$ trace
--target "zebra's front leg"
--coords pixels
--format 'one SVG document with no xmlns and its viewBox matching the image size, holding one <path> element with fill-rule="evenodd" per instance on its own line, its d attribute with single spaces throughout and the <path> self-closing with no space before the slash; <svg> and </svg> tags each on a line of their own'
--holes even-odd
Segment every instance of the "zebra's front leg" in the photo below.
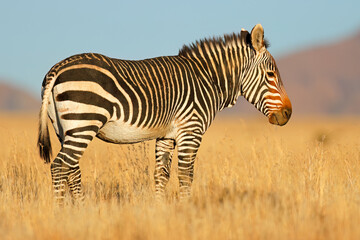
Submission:
<svg viewBox="0 0 360 240">
<path fill-rule="evenodd" d="M 180 194 L 180 201 L 186 201 L 190 198 L 191 194 L 191 185 L 193 180 L 194 170 L 194 164 L 197 152 L 199 148 L 201 142 L 202 136 L 194 133 L 187 133 L 189 134 L 182 135 L 181 139 L 177 141 L 178 149 L 178 174 L 180 191 L 179 196 Z"/>
<path fill-rule="evenodd" d="M 156 142 L 155 154 L 156 158 L 154 177 L 155 181 L 155 187 L 156 199 L 159 201 L 163 200 L 165 196 L 165 188 L 167 183 L 168 183 L 170 176 L 171 163 L 175 146 L 175 140 L 173 139 L 157 139 Z"/>
</svg>

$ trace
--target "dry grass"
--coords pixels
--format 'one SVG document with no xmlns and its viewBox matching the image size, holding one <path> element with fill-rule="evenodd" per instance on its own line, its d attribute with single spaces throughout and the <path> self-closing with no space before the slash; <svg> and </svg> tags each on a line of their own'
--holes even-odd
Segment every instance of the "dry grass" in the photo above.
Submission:
<svg viewBox="0 0 360 240">
<path fill-rule="evenodd" d="M 153 190 L 154 142 L 131 145 L 113 145 L 94 140 L 82 159 L 81 164 L 86 199 L 83 207 L 68 205 L 60 209 L 53 205 L 49 165 L 44 165 L 39 158 L 36 147 L 37 116 L 20 116 L 0 115 L 0 233 L 1 239 L 360 239 L 360 123 L 359 118 L 323 119 L 292 119 L 288 125 L 282 128 L 271 126 L 263 119 L 217 119 L 204 138 L 195 167 L 195 178 L 193 186 L 193 199 L 187 204 L 181 205 L 176 201 L 178 192 L 176 158 L 173 164 L 172 176 L 167 189 L 168 200 L 162 205 L 155 204 Z M 52 140 L 55 152 L 60 148 L 52 131 Z"/>
</svg>

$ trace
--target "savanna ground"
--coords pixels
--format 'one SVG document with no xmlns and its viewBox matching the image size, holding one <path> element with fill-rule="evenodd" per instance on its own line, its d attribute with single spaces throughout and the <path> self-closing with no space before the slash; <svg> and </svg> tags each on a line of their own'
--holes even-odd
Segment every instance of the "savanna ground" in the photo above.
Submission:
<svg viewBox="0 0 360 240">
<path fill-rule="evenodd" d="M 177 163 L 174 158 L 171 179 L 167 187 L 167 200 L 161 206 L 154 201 L 154 141 L 132 145 L 116 145 L 105 143 L 97 139 L 92 142 L 81 160 L 83 185 L 86 198 L 83 206 L 73 206 L 68 198 L 65 208 L 59 208 L 54 204 L 51 186 L 50 165 L 45 165 L 39 157 L 36 146 L 37 120 L 36 115 L 11 115 L 1 114 L 0 122 L 0 239 L 7 239 L 360 239 L 360 118 L 319 118 L 293 119 L 282 128 L 269 125 L 264 117 L 252 118 L 217 119 L 204 137 L 195 166 L 195 175 L 191 202 L 179 205 L 178 196 Z M 53 148 L 55 154 L 59 149 L 59 144 L 51 128 Z"/>
</svg>

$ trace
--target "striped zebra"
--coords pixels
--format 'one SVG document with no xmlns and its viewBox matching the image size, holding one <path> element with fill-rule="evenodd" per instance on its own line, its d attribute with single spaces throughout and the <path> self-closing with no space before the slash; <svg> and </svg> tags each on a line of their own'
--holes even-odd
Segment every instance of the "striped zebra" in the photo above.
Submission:
<svg viewBox="0 0 360 240">
<path fill-rule="evenodd" d="M 190 198 L 191 184 L 193 180 L 194 163 L 203 135 L 212 123 L 216 113 L 227 107 L 233 106 L 239 96 L 243 96 L 268 118 L 270 123 L 278 125 L 286 125 L 291 115 L 292 109 L 290 101 L 285 91 L 274 59 L 268 51 L 262 26 L 258 24 L 249 32 L 243 29 L 239 34 L 226 35 L 220 38 L 206 39 L 182 48 L 177 56 L 167 56 L 135 61 L 115 59 L 98 54 L 89 53 L 72 56 L 54 65 L 45 77 L 42 86 L 42 104 L 40 112 L 38 143 L 40 155 L 46 163 L 50 163 L 51 149 L 47 120 L 48 116 L 61 143 L 61 149 L 51 164 L 52 181 L 55 197 L 62 204 L 67 184 L 73 199 L 83 199 L 79 161 L 89 143 L 96 137 L 108 142 L 121 144 L 142 142 L 147 140 L 156 139 L 156 161 L 154 174 L 156 198 L 163 199 L 164 189 L 169 179 L 171 163 L 175 146 L 178 146 L 178 161 L 179 195 L 181 200 Z"/>
</svg>

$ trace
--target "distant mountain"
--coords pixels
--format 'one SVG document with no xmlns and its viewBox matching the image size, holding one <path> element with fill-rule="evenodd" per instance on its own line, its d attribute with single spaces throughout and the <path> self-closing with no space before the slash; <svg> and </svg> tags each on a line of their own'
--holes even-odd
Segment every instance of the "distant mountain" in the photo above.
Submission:
<svg viewBox="0 0 360 240">
<path fill-rule="evenodd" d="M 312 48 L 286 56 L 278 60 L 277 62 L 285 87 L 293 105 L 293 112 L 300 114 L 360 114 L 360 31 L 356 35 L 332 44 Z"/>
<path fill-rule="evenodd" d="M 24 112 L 39 111 L 40 107 L 40 99 L 37 99 L 26 91 L 8 84 L 0 82 L 0 111 L 4 112 L 5 111 L 19 111 Z"/>
</svg>

